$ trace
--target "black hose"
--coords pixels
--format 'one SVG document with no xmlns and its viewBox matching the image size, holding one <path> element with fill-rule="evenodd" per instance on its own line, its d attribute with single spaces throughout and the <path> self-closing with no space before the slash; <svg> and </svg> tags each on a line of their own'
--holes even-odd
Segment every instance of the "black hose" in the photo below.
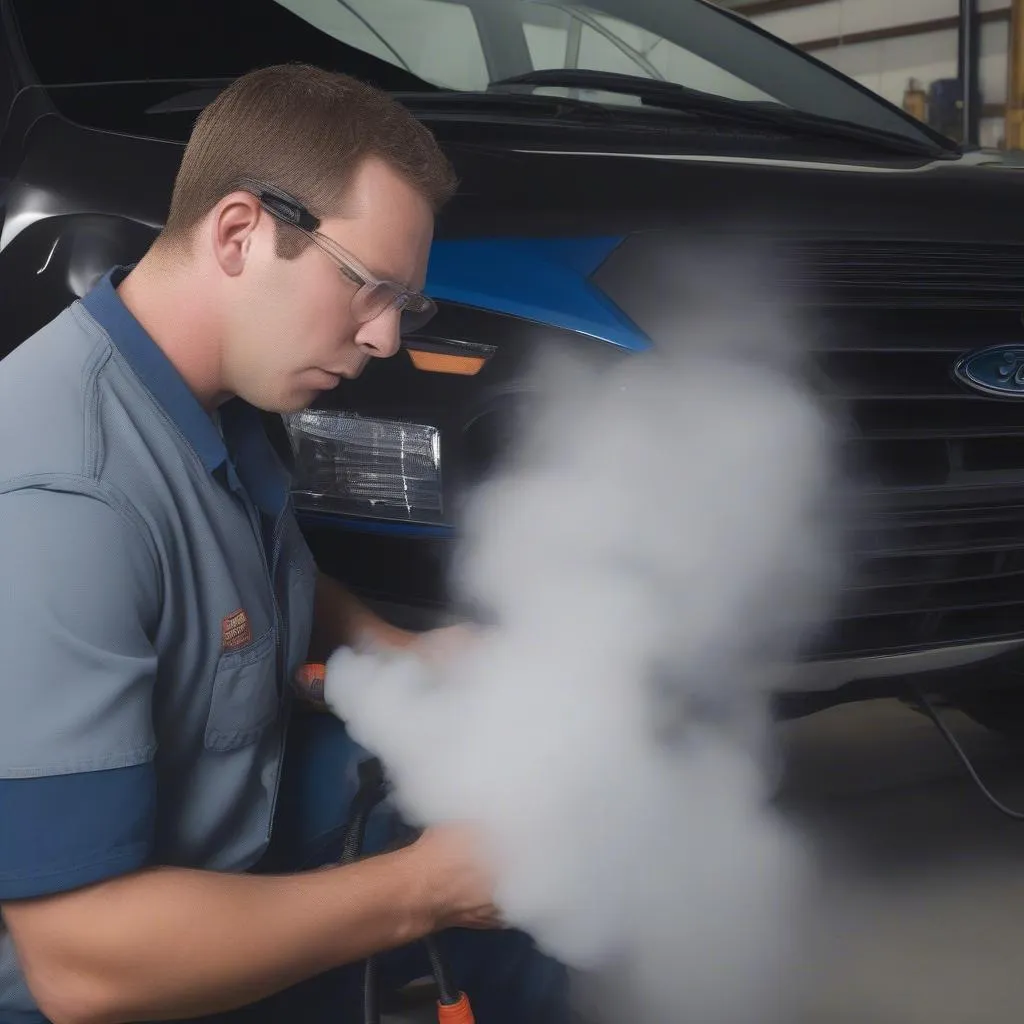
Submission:
<svg viewBox="0 0 1024 1024">
<path fill-rule="evenodd" d="M 358 770 L 360 781 L 360 786 L 350 805 L 348 823 L 344 834 L 341 863 L 352 863 L 361 855 L 367 821 L 373 810 L 387 795 L 387 787 L 381 762 L 376 758 L 369 758 L 360 763 Z"/>
<path fill-rule="evenodd" d="M 362 853 L 366 825 L 371 812 L 387 796 L 387 788 L 382 765 L 378 759 L 371 758 L 359 763 L 360 786 L 350 806 L 348 823 L 344 831 L 341 864 L 354 863 Z M 364 963 L 363 986 L 363 1024 L 380 1024 L 380 1011 L 378 995 L 376 963 L 372 955 Z"/>
<path fill-rule="evenodd" d="M 374 808 L 387 796 L 388 789 L 382 765 L 378 758 L 369 758 L 359 764 L 360 786 L 350 806 L 348 821 L 343 837 L 341 864 L 356 862 L 362 852 L 367 821 Z M 423 940 L 441 1004 L 448 1006 L 455 1005 L 460 1001 L 462 994 L 452 979 L 450 971 L 435 938 L 427 935 Z M 375 957 L 370 956 L 364 963 L 363 988 L 363 1024 L 380 1024 L 380 1010 Z M 410 841 L 417 833 L 410 832 L 404 842 Z"/>
<path fill-rule="evenodd" d="M 462 994 L 454 982 L 450 971 L 436 938 L 429 934 L 421 940 L 426 950 L 430 967 L 438 992 L 438 998 L 441 1004 L 451 1006 L 459 1002 Z M 396 849 L 411 845 L 421 836 L 422 830 L 404 823 L 397 841 L 392 848 Z"/>
<path fill-rule="evenodd" d="M 428 936 L 423 941 L 426 948 L 431 968 L 438 990 L 438 997 L 441 1004 L 449 1006 L 458 1003 L 461 997 L 461 993 L 452 980 L 449 970 L 438 945 L 433 936 Z"/>
<path fill-rule="evenodd" d="M 928 716 L 957 756 L 972 780 L 985 798 L 1002 814 L 1016 821 L 1024 821 L 1024 813 L 1008 807 L 992 794 L 982 780 L 968 756 L 949 728 L 939 715 L 931 701 L 920 688 L 912 684 L 911 690 L 924 713 Z"/>
<path fill-rule="evenodd" d="M 364 962 L 363 989 L 363 1024 L 379 1024 L 381 1017 L 379 999 L 376 963 L 375 958 L 371 956 Z"/>
</svg>

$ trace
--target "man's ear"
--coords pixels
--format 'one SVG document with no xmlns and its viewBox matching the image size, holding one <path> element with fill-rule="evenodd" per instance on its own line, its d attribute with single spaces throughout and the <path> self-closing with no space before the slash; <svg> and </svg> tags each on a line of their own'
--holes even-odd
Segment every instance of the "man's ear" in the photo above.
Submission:
<svg viewBox="0 0 1024 1024">
<path fill-rule="evenodd" d="M 222 199 L 210 213 L 210 238 L 215 259 L 226 275 L 235 276 L 241 273 L 245 265 L 253 235 L 263 211 L 255 197 L 245 192 L 236 192 Z"/>
</svg>

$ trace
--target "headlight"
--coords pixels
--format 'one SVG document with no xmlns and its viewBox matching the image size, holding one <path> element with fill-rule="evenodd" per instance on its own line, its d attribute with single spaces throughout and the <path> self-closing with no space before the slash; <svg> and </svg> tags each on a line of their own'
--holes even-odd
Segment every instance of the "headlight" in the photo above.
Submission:
<svg viewBox="0 0 1024 1024">
<path fill-rule="evenodd" d="M 416 522 L 440 523 L 444 512 L 441 479 L 440 432 L 435 426 L 369 418 L 326 410 L 308 410 L 284 417 L 296 459 L 295 503 L 298 508 Z"/>
</svg>

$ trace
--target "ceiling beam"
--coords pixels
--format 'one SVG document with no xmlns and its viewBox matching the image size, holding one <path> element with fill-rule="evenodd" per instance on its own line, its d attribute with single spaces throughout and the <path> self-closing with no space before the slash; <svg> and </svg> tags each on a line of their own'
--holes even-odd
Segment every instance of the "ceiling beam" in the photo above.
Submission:
<svg viewBox="0 0 1024 1024">
<path fill-rule="evenodd" d="M 797 47 L 808 52 L 864 43 L 874 42 L 919 35 L 946 30 L 957 30 L 960 25 L 960 16 L 950 16 L 835 36 L 827 37 L 795 43 Z M 979 13 L 978 20 L 982 23 L 991 23 L 1009 21 L 1011 8 L 1007 7 Z"/>
</svg>

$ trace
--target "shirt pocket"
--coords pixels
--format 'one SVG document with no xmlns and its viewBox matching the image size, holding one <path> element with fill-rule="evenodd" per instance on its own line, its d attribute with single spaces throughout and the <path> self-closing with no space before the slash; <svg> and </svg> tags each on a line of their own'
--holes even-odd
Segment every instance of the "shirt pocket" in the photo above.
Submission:
<svg viewBox="0 0 1024 1024">
<path fill-rule="evenodd" d="M 270 629 L 246 647 L 221 655 L 215 674 L 210 709 L 205 732 L 205 747 L 213 751 L 229 751 L 253 743 L 274 720 L 279 710 L 276 674 L 276 646 L 274 629 Z"/>
</svg>

